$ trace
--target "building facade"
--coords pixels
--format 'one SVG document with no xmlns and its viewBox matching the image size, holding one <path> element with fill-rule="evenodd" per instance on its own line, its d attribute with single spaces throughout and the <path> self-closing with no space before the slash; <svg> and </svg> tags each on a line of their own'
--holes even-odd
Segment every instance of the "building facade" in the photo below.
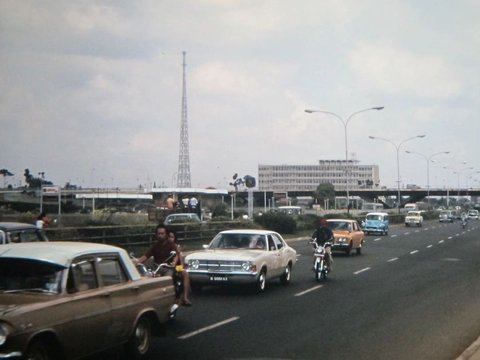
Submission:
<svg viewBox="0 0 480 360">
<path fill-rule="evenodd" d="M 318 165 L 268 165 L 262 164 L 258 165 L 258 185 L 260 191 L 272 191 L 276 192 L 291 191 L 315 191 L 319 184 L 326 183 L 332 184 L 336 190 L 346 190 L 348 181 L 348 189 L 371 188 L 375 188 L 379 186 L 379 170 L 378 165 L 361 165 L 358 160 L 339 160 L 319 160 Z"/>
</svg>

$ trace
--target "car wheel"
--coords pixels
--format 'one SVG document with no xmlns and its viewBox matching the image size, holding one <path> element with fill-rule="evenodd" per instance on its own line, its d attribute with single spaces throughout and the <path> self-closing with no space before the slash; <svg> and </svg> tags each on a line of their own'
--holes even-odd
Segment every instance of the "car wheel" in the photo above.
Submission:
<svg viewBox="0 0 480 360">
<path fill-rule="evenodd" d="M 264 292 L 266 284 L 266 273 L 265 269 L 262 269 L 257 280 L 256 287 L 257 292 L 260 293 Z"/>
<path fill-rule="evenodd" d="M 287 285 L 290 283 L 291 279 L 291 264 L 288 264 L 285 268 L 284 272 L 280 279 L 281 283 L 285 285 Z"/>
<path fill-rule="evenodd" d="M 25 359 L 30 360 L 48 360 L 54 358 L 56 357 L 52 356 L 51 352 L 48 346 L 44 342 L 39 340 L 34 340 L 29 346 L 25 354 Z"/>
<path fill-rule="evenodd" d="M 129 358 L 138 359 L 147 353 L 150 347 L 152 335 L 152 325 L 150 320 L 147 316 L 142 316 L 138 321 L 134 329 L 130 339 L 127 345 L 127 351 L 129 355 Z"/>
<path fill-rule="evenodd" d="M 352 246 L 352 242 L 351 241 L 349 245 L 345 250 L 346 256 L 350 256 L 350 255 L 352 248 L 353 244 Z"/>
<path fill-rule="evenodd" d="M 361 255 L 362 251 L 362 243 L 360 243 L 359 247 L 356 248 L 356 253 L 357 255 Z"/>
</svg>

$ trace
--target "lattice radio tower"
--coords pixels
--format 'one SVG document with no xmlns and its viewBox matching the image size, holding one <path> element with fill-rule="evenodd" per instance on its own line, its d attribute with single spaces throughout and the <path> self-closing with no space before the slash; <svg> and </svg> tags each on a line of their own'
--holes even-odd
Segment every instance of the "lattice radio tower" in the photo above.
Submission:
<svg viewBox="0 0 480 360">
<path fill-rule="evenodd" d="M 189 156 L 189 142 L 188 131 L 187 108 L 186 81 L 186 63 L 185 61 L 186 53 L 187 52 L 183 51 L 183 80 L 182 103 L 181 123 L 180 134 L 180 140 L 179 159 L 178 164 L 177 183 L 177 187 L 184 188 L 191 187 L 190 167 Z"/>
</svg>

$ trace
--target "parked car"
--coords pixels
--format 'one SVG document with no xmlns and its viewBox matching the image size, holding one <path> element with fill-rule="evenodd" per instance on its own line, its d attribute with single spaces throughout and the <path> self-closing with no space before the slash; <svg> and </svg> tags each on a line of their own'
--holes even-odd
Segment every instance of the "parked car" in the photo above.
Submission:
<svg viewBox="0 0 480 360">
<path fill-rule="evenodd" d="M 348 257 L 352 249 L 355 249 L 357 254 L 361 254 L 362 249 L 365 239 L 365 235 L 360 226 L 356 220 L 346 219 L 328 219 L 327 222 L 334 235 L 334 241 L 332 245 L 332 251 L 341 251 L 345 252 Z"/>
<path fill-rule="evenodd" d="M 170 309 L 175 297 L 172 279 L 168 277 L 148 278 L 141 276 L 126 252 L 122 249 L 108 245 L 77 242 L 33 242 L 29 243 L 3 245 L 0 254 L 0 358 L 20 357 L 27 359 L 78 359 L 120 345 L 125 345 L 130 358 L 139 357 L 148 351 L 152 337 L 169 318 Z"/>
<path fill-rule="evenodd" d="M 0 245 L 11 243 L 31 242 L 42 241 L 49 241 L 43 230 L 37 228 L 35 225 L 26 223 L 14 222 L 0 222 Z"/>
<path fill-rule="evenodd" d="M 296 251 L 287 244 L 280 234 L 267 230 L 229 230 L 218 233 L 209 244 L 204 246 L 204 251 L 193 252 L 185 257 L 192 286 L 198 288 L 204 285 L 233 284 L 251 284 L 260 292 L 264 292 L 267 280 L 279 278 L 282 283 L 286 284 L 290 282 L 292 269 L 296 262 Z"/>
<path fill-rule="evenodd" d="M 468 218 L 470 219 L 474 219 L 479 220 L 479 211 L 475 209 L 472 209 L 468 211 Z"/>
<path fill-rule="evenodd" d="M 455 217 L 452 211 L 448 210 L 441 210 L 439 214 L 439 222 L 452 222 L 454 221 Z"/>
<path fill-rule="evenodd" d="M 166 217 L 164 221 L 164 225 L 170 225 L 176 223 L 195 223 L 200 224 L 201 220 L 199 216 L 195 213 L 174 213 L 176 214 L 171 214 Z"/>
<path fill-rule="evenodd" d="M 414 226 L 421 227 L 423 224 L 423 217 L 420 211 L 409 211 L 405 217 L 405 226 L 411 226 L 416 225 Z"/>
<path fill-rule="evenodd" d="M 388 235 L 389 229 L 389 216 L 387 213 L 373 212 L 367 214 L 364 221 L 363 230 L 367 236 L 372 233 L 376 233 L 384 235 Z"/>
</svg>

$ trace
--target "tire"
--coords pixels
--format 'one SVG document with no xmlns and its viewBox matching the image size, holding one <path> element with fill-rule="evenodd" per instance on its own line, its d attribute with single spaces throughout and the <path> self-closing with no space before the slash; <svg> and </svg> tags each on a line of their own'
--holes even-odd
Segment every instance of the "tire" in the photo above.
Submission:
<svg viewBox="0 0 480 360">
<path fill-rule="evenodd" d="M 352 249 L 352 245 L 351 241 L 349 245 L 345 250 L 346 256 L 350 256 L 350 254 Z"/>
<path fill-rule="evenodd" d="M 56 358 L 52 353 L 51 349 L 49 347 L 46 343 L 39 340 L 34 340 L 29 346 L 25 354 L 25 359 L 28 360 L 50 360 Z"/>
<path fill-rule="evenodd" d="M 262 293 L 265 291 L 266 283 L 266 273 L 265 269 L 262 269 L 257 280 L 257 282 L 255 286 L 256 290 L 258 293 Z"/>
<path fill-rule="evenodd" d="M 149 318 L 143 315 L 138 321 L 135 326 L 131 337 L 126 346 L 126 349 L 130 359 L 139 359 L 146 354 L 149 350 L 151 344 L 152 338 L 152 324 Z"/>
<path fill-rule="evenodd" d="M 319 282 L 326 279 L 326 273 L 324 268 L 325 266 L 324 260 L 323 260 L 318 263 L 316 268 L 315 271 L 315 278 L 317 282 Z"/>
<path fill-rule="evenodd" d="M 288 264 L 285 268 L 283 275 L 280 278 L 280 280 L 283 285 L 287 285 L 290 283 L 291 279 L 291 264 Z"/>
<path fill-rule="evenodd" d="M 362 244 L 360 244 L 360 247 L 356 248 L 356 253 L 357 255 L 361 255 L 362 251 Z"/>
</svg>

